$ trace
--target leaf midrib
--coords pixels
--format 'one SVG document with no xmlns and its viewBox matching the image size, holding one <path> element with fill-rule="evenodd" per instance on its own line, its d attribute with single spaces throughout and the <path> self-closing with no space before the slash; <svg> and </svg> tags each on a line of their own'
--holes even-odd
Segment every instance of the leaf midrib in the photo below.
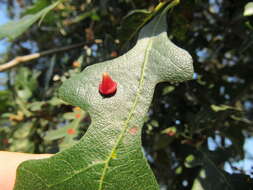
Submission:
<svg viewBox="0 0 253 190">
<path fill-rule="evenodd" d="M 131 120 L 134 114 L 133 114 L 137 106 L 139 98 L 141 94 L 142 87 L 144 82 L 145 68 L 148 62 L 148 59 L 153 42 L 153 38 L 151 37 L 148 42 L 148 44 L 146 49 L 143 63 L 141 69 L 141 76 L 140 81 L 138 86 L 137 91 L 133 105 L 129 113 L 127 118 L 124 123 L 124 127 L 122 131 L 117 139 L 114 147 L 113 147 L 111 152 L 108 158 L 105 162 L 105 164 L 101 177 L 99 181 L 99 186 L 98 190 L 102 190 L 103 186 L 103 182 L 106 174 L 106 172 L 109 167 L 109 163 L 111 160 L 120 142 L 123 138 L 128 128 L 130 120 Z M 152 36 L 153 35 L 157 27 L 158 23 L 160 23 L 160 20 L 163 14 L 162 15 L 158 15 L 160 16 L 152 32 Z"/>
</svg>

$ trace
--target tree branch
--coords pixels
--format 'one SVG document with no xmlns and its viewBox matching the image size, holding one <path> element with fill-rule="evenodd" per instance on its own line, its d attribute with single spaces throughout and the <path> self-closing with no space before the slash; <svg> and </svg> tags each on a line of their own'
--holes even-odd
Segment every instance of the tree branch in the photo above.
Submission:
<svg viewBox="0 0 253 190">
<path fill-rule="evenodd" d="M 81 42 L 81 43 L 71 45 L 59 48 L 55 48 L 55 49 L 48 50 L 38 53 L 31 54 L 23 56 L 19 56 L 8 62 L 4 64 L 0 65 L 0 72 L 7 70 L 20 64 L 23 63 L 39 58 L 43 56 L 46 56 L 52 54 L 69 50 L 81 47 L 85 44 L 85 42 Z"/>
</svg>

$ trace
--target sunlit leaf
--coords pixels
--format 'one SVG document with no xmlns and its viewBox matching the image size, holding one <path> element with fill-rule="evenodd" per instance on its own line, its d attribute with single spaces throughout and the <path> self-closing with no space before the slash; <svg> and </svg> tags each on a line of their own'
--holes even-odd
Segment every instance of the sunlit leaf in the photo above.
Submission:
<svg viewBox="0 0 253 190">
<path fill-rule="evenodd" d="M 244 10 L 243 15 L 245 16 L 249 16 L 253 15 L 253 2 L 250 2 L 246 4 Z"/>
<path fill-rule="evenodd" d="M 115 59 L 88 67 L 81 73 L 64 82 L 60 90 L 60 97 L 74 105 L 82 108 L 88 111 L 92 119 L 92 123 L 85 135 L 78 143 L 48 159 L 28 161 L 21 164 L 18 171 L 15 190 L 27 190 L 31 189 L 44 190 L 54 189 L 69 190 L 81 190 L 85 189 L 92 190 L 124 190 L 128 189 L 135 190 L 143 189 L 150 190 L 158 190 L 159 187 L 151 170 L 146 160 L 141 147 L 141 131 L 145 117 L 152 99 L 156 84 L 163 81 L 180 82 L 191 79 L 193 75 L 192 57 L 184 50 L 176 46 L 168 39 L 166 29 L 166 14 L 164 13 L 159 15 L 143 28 L 140 32 L 137 44 L 129 51 L 125 54 Z M 98 89 L 102 76 L 105 71 L 109 73 L 113 80 L 117 82 L 117 93 L 109 97 L 105 97 L 100 94 Z"/>
<path fill-rule="evenodd" d="M 235 110 L 237 109 L 231 106 L 225 105 L 211 105 L 212 110 L 216 112 L 228 110 L 232 110 L 230 109 Z"/>
</svg>

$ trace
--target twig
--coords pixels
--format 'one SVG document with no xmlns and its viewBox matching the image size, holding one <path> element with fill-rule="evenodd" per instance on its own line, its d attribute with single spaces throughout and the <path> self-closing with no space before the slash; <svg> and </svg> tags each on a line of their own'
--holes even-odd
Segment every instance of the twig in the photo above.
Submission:
<svg viewBox="0 0 253 190">
<path fill-rule="evenodd" d="M 74 49 L 80 47 L 82 47 L 85 43 L 86 42 L 82 42 L 80 43 L 71 45 L 59 48 L 55 48 L 55 49 L 48 50 L 38 53 L 31 54 L 23 56 L 19 56 L 8 62 L 4 64 L 0 65 L 0 72 L 7 70 L 18 65 L 19 64 L 27 62 L 38 58 L 44 56 L 52 54 L 69 50 Z"/>
</svg>

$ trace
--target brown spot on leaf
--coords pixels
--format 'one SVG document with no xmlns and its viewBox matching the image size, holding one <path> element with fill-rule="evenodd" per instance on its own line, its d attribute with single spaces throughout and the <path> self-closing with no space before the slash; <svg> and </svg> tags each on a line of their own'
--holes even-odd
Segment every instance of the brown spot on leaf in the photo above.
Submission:
<svg viewBox="0 0 253 190">
<path fill-rule="evenodd" d="M 131 135 L 135 135 L 138 131 L 138 128 L 135 126 L 133 127 L 129 130 L 129 132 Z"/>
<path fill-rule="evenodd" d="M 81 66 L 81 63 L 78 61 L 74 61 L 72 65 L 73 65 L 73 67 L 77 68 Z"/>
<path fill-rule="evenodd" d="M 6 138 L 5 137 L 2 141 L 4 145 L 8 145 L 9 144 L 9 140 Z"/>
<path fill-rule="evenodd" d="M 166 133 L 168 134 L 166 135 L 170 136 L 174 136 L 176 133 L 174 131 L 170 131 Z"/>
<path fill-rule="evenodd" d="M 75 116 L 77 119 L 81 117 L 81 114 L 79 113 L 78 112 Z"/>
<path fill-rule="evenodd" d="M 117 57 L 118 55 L 117 51 L 112 51 L 111 53 L 111 57 Z"/>
<path fill-rule="evenodd" d="M 70 128 L 67 130 L 67 134 L 72 135 L 76 133 L 76 130 L 72 128 Z"/>
</svg>

